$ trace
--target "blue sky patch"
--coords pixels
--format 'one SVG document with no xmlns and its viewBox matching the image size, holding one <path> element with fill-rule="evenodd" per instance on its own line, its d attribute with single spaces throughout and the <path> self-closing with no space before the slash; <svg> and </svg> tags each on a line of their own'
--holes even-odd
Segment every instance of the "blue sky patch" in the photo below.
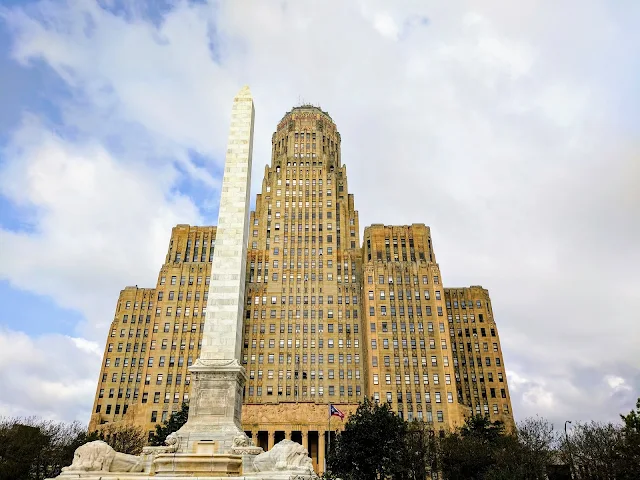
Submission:
<svg viewBox="0 0 640 480">
<path fill-rule="evenodd" d="M 82 315 L 77 312 L 59 307 L 51 298 L 24 291 L 13 287 L 6 281 L 0 279 L 0 303 L 4 306 L 0 322 L 3 326 L 13 330 L 25 332 L 26 334 L 35 336 L 47 333 L 56 333 L 65 335 L 74 335 L 76 325 L 83 320 Z"/>
</svg>

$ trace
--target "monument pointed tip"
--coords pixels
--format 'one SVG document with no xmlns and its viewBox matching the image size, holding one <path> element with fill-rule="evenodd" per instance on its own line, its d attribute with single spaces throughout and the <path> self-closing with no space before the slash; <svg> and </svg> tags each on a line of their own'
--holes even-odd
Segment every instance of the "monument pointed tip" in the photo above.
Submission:
<svg viewBox="0 0 640 480">
<path fill-rule="evenodd" d="M 251 91 L 248 85 L 244 85 L 238 93 L 237 96 L 240 97 L 251 97 Z"/>
</svg>

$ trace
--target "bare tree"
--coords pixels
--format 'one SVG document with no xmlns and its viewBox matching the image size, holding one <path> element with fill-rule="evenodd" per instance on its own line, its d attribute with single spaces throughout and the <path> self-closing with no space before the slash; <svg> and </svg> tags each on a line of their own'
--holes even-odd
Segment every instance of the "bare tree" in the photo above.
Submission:
<svg viewBox="0 0 640 480">
<path fill-rule="evenodd" d="M 141 428 L 131 424 L 125 423 L 109 423 L 103 425 L 97 430 L 89 434 L 88 440 L 102 440 L 108 444 L 117 451 L 123 453 L 137 455 L 141 453 L 142 449 L 146 443 L 147 438 L 145 433 Z"/>
<path fill-rule="evenodd" d="M 6 418 L 0 419 L 0 480 L 10 479 L 15 480 L 27 479 L 32 480 L 39 480 L 57 476 L 60 472 L 62 467 L 71 463 L 75 449 L 87 440 L 86 429 L 78 423 L 67 424 L 62 422 L 56 422 L 30 417 L 28 418 Z"/>
<path fill-rule="evenodd" d="M 537 416 L 527 418 L 517 424 L 517 437 L 518 441 L 522 447 L 523 455 L 527 470 L 530 474 L 532 478 L 544 478 L 547 467 L 553 463 L 556 450 L 559 445 L 560 437 L 558 433 L 550 422 L 543 418 Z"/>
<path fill-rule="evenodd" d="M 564 461 L 572 465 L 573 477 L 579 480 L 615 480 L 618 476 L 616 472 L 620 454 L 624 441 L 624 435 L 621 427 L 610 423 L 606 424 L 591 422 L 577 425 L 573 428 L 568 441 L 564 438 L 561 442 L 560 453 Z"/>
</svg>

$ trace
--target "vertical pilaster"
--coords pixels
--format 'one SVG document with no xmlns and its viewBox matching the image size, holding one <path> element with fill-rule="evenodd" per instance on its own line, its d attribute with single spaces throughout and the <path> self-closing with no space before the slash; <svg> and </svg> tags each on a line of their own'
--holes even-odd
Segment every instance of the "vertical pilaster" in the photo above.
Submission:
<svg viewBox="0 0 640 480">
<path fill-rule="evenodd" d="M 326 447 L 325 438 L 325 431 L 319 431 L 318 434 L 318 473 L 325 473 L 325 451 Z"/>
</svg>

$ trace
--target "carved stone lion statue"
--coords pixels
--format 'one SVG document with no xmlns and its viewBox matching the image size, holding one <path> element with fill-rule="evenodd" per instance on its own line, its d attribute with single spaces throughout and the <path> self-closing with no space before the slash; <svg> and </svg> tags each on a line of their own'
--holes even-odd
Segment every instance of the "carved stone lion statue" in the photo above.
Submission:
<svg viewBox="0 0 640 480">
<path fill-rule="evenodd" d="M 234 436 L 230 453 L 237 455 L 252 455 L 254 456 L 262 453 L 263 449 L 254 445 L 252 440 L 245 434 Z M 245 468 L 249 468 L 245 471 L 254 471 L 251 467 L 252 463 L 250 463 L 249 466 L 245 466 Z"/>
<path fill-rule="evenodd" d="M 247 447 L 252 446 L 251 440 L 245 435 L 238 435 L 233 438 L 233 447 Z"/>
<path fill-rule="evenodd" d="M 142 452 L 143 456 L 146 455 L 150 455 L 154 456 L 161 453 L 173 453 L 177 451 L 179 438 L 175 431 L 167 436 L 164 442 L 165 445 L 161 446 L 149 446 L 143 447 Z"/>
<path fill-rule="evenodd" d="M 178 441 L 178 436 L 176 432 L 175 432 L 168 434 L 164 442 L 167 446 L 170 446 L 177 445 Z"/>
<path fill-rule="evenodd" d="M 62 471 L 68 472 L 83 471 L 114 472 L 142 472 L 143 466 L 140 457 L 117 452 L 110 446 L 106 443 L 98 440 L 87 443 L 77 448 L 74 454 L 73 462 L 70 466 L 62 468 Z"/>
<path fill-rule="evenodd" d="M 314 475 L 312 461 L 308 454 L 307 450 L 301 445 L 293 441 L 285 439 L 278 443 L 269 451 L 257 455 L 254 460 L 254 466 L 257 472 L 290 471 L 303 474 Z"/>
</svg>

